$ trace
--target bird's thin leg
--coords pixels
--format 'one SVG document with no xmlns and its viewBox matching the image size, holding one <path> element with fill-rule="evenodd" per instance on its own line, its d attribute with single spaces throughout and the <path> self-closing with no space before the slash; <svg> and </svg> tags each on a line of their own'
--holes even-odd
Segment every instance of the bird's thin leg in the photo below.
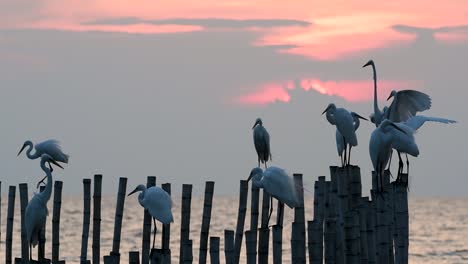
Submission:
<svg viewBox="0 0 468 264">
<path fill-rule="evenodd" d="M 405 153 L 406 157 L 407 171 L 408 176 L 409 174 L 409 162 L 408 155 L 409 154 Z"/>
<path fill-rule="evenodd" d="M 29 247 L 29 261 L 32 261 L 32 245 L 30 242 Z"/>
<path fill-rule="evenodd" d="M 265 169 L 269 168 L 267 166 L 267 161 L 265 161 Z"/>
<path fill-rule="evenodd" d="M 260 169 L 261 164 L 260 166 L 260 157 L 258 157 L 258 166 Z"/>
<path fill-rule="evenodd" d="M 46 184 L 44 182 L 47 177 L 47 174 L 46 177 L 45 175 L 43 179 L 42 177 L 42 180 L 37 183 L 37 187 L 38 189 L 41 183 Z"/>
<path fill-rule="evenodd" d="M 343 153 L 342 152 L 340 156 L 341 162 L 342 167 L 344 167 Z"/>
<path fill-rule="evenodd" d="M 345 147 L 344 156 L 344 164 L 346 164 L 347 160 L 347 145 L 344 135 L 343 138 L 343 142 Z"/>
<path fill-rule="evenodd" d="M 267 225 L 268 227 L 269 223 L 272 213 L 273 209 L 273 198 L 274 197 L 270 196 L 270 207 L 269 214 L 268 218 Z"/>
<path fill-rule="evenodd" d="M 348 164 L 346 165 L 350 165 L 351 150 L 352 146 L 350 144 L 349 149 L 348 162 Z"/>
<path fill-rule="evenodd" d="M 152 249 L 156 248 L 155 247 L 155 243 L 156 231 L 156 222 L 154 217 L 153 220 L 154 225 L 153 238 L 153 242 Z"/>
<path fill-rule="evenodd" d="M 390 171 L 391 164 L 392 158 L 393 150 L 390 151 L 390 156 L 389 160 L 388 169 Z"/>
<path fill-rule="evenodd" d="M 403 162 L 401 157 L 401 153 L 398 151 L 397 151 L 399 159 L 399 166 L 398 173 L 398 177 L 399 179 L 401 172 L 402 174 L 403 168 Z"/>
</svg>

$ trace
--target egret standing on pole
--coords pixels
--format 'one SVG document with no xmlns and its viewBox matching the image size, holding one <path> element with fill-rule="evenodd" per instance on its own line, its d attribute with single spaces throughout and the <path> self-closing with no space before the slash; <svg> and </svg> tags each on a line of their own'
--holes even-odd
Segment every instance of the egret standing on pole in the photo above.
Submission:
<svg viewBox="0 0 468 264">
<path fill-rule="evenodd" d="M 293 178 L 289 176 L 283 169 L 277 167 L 271 166 L 264 171 L 259 167 L 252 169 L 247 181 L 250 181 L 252 178 L 252 185 L 258 188 L 263 188 L 266 192 L 270 194 L 271 200 L 270 213 L 269 211 L 268 223 L 271 216 L 273 209 L 273 197 L 277 199 L 279 203 L 283 203 L 287 205 L 291 208 L 293 208 L 299 205 L 299 201 L 297 196 L 296 187 Z M 281 215 L 284 212 L 276 212 Z"/>
<path fill-rule="evenodd" d="M 253 135 L 254 143 L 258 158 L 258 167 L 260 167 L 260 163 L 264 163 L 265 164 L 265 168 L 267 168 L 267 161 L 273 159 L 271 158 L 270 145 L 270 138 L 269 134 L 263 125 L 262 119 L 258 118 L 257 118 L 255 123 L 253 127 L 252 126 L 253 131 Z"/>
<path fill-rule="evenodd" d="M 42 156 L 43 154 L 47 154 L 50 158 L 52 160 L 63 163 L 67 164 L 69 159 L 69 155 L 65 154 L 62 150 L 59 141 L 54 139 L 49 139 L 34 145 L 33 144 L 30 140 L 25 141 L 22 147 L 17 155 L 19 156 L 26 147 L 28 147 L 26 154 L 28 158 L 33 160 L 38 158 Z M 47 176 L 40 180 L 38 184 L 43 183 Z M 35 150 L 34 154 L 31 153 L 33 148 L 33 145 Z M 53 170 L 51 166 L 49 161 L 49 167 L 52 172 Z"/>
<path fill-rule="evenodd" d="M 46 174 L 47 179 L 47 183 L 44 191 L 34 195 L 31 200 L 28 204 L 25 211 L 25 224 L 27 239 L 30 249 L 30 260 L 32 260 L 32 247 L 35 247 L 38 243 L 39 237 L 41 230 L 45 224 L 48 213 L 47 204 L 51 196 L 52 188 L 52 178 L 51 169 L 44 165 L 49 162 L 49 167 L 51 163 L 63 169 L 63 167 L 55 161 L 52 157 L 47 154 L 43 154 L 41 157 L 41 161 L 40 165 L 42 169 Z"/>
<path fill-rule="evenodd" d="M 343 158 L 343 155 L 346 148 L 343 136 L 342 135 L 339 131 L 340 130 L 336 129 L 336 142 L 338 155 L 340 156 L 342 164 L 342 166 L 345 166 L 345 162 Z M 351 114 L 353 118 L 354 124 L 354 128 L 356 132 L 360 125 L 360 120 L 358 119 L 362 119 L 367 121 L 367 119 L 354 112 L 351 112 Z"/>
<path fill-rule="evenodd" d="M 335 125 L 340 134 L 343 136 L 344 146 L 345 146 L 344 157 L 344 162 L 343 166 L 350 163 L 351 148 L 358 145 L 357 137 L 356 136 L 353 117 L 349 111 L 343 108 L 338 108 L 332 103 L 323 111 L 322 115 L 326 112 L 326 117 L 330 124 Z M 346 150 L 347 146 L 349 146 L 349 154 L 347 159 Z"/>
<path fill-rule="evenodd" d="M 147 189 L 145 185 L 141 184 L 134 188 L 136 189 L 127 195 L 129 196 L 136 192 L 141 192 L 138 196 L 138 200 L 141 206 L 149 212 L 153 219 L 154 226 L 153 239 L 153 250 L 155 246 L 156 226 L 156 220 L 157 220 L 164 224 L 169 224 L 173 222 L 172 207 L 172 201 L 170 195 L 160 187 L 154 186 Z"/>
</svg>

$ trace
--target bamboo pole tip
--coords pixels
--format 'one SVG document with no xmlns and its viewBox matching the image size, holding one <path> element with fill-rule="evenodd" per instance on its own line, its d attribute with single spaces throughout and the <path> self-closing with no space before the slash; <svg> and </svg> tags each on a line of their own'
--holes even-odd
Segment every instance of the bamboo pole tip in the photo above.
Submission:
<svg viewBox="0 0 468 264">
<path fill-rule="evenodd" d="M 83 181 L 84 184 L 90 184 L 91 183 L 91 179 L 87 178 L 84 178 Z"/>
</svg>

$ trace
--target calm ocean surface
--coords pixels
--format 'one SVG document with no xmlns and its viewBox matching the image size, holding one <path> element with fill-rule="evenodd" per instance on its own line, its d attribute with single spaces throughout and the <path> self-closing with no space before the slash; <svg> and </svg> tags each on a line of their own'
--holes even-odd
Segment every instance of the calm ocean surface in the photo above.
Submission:
<svg viewBox="0 0 468 264">
<path fill-rule="evenodd" d="M 410 263 L 438 264 L 447 263 L 468 263 L 468 199 L 414 199 L 410 199 Z M 82 197 L 65 197 L 62 205 L 60 239 L 60 258 L 68 263 L 79 263 L 82 226 Z M 122 263 L 128 263 L 128 251 L 140 251 L 141 243 L 143 210 L 137 202 L 136 197 L 130 197 L 126 201 L 124 214 L 121 247 Z M 224 229 L 235 229 L 237 216 L 238 198 L 214 196 L 210 236 L 223 236 Z M 102 204 L 101 241 L 101 257 L 107 254 L 111 251 L 115 209 L 115 197 L 104 197 Z M 198 246 L 202 215 L 203 198 L 193 198 L 192 203 L 190 236 L 194 243 L 194 264 L 198 259 Z M 173 210 L 175 221 L 171 226 L 171 244 L 173 260 L 178 259 L 180 222 L 180 200 L 175 200 Z M 290 240 L 292 211 L 288 207 L 285 211 L 285 225 L 283 235 L 284 263 L 290 263 Z M 20 238 L 19 195 L 16 201 L 13 246 L 13 256 L 20 256 Z M 2 196 L 1 216 L 0 263 L 4 263 L 5 255 L 6 197 Z M 49 204 L 50 214 L 48 218 L 46 253 L 50 259 L 51 243 L 51 222 L 52 200 Z M 306 220 L 312 219 L 313 204 L 311 197 L 306 197 Z M 91 256 L 91 232 L 88 247 L 88 260 Z M 157 245 L 160 245 L 160 227 L 158 224 Z M 247 231 L 250 224 L 248 211 L 245 227 Z M 245 258 L 245 241 L 243 241 L 243 254 Z M 224 253 L 220 252 L 220 258 L 224 260 Z M 220 247 L 222 252 L 223 238 Z"/>
</svg>

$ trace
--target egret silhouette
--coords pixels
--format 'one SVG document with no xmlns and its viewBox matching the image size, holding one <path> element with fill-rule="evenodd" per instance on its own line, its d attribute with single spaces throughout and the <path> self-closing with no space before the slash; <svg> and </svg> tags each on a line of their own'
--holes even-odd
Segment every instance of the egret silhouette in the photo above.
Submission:
<svg viewBox="0 0 468 264">
<path fill-rule="evenodd" d="M 257 118 L 255 123 L 253 127 L 252 126 L 253 131 L 253 135 L 254 143 L 258 158 L 258 167 L 260 167 L 260 163 L 264 163 L 265 164 L 265 168 L 267 168 L 267 161 L 272 159 L 270 148 L 270 137 L 268 132 L 264 126 L 262 120 L 259 118 Z"/>
<path fill-rule="evenodd" d="M 340 130 L 336 129 L 336 142 L 338 155 L 340 156 L 342 165 L 344 167 L 346 162 L 343 158 L 344 152 L 346 147 L 345 144 L 344 139 L 342 135 L 339 131 Z M 354 128 L 356 132 L 360 125 L 360 119 L 362 119 L 367 121 L 369 120 L 365 118 L 354 112 L 351 112 L 352 118 L 353 116 Z M 350 156 L 347 158 L 350 159 Z"/>
</svg>

